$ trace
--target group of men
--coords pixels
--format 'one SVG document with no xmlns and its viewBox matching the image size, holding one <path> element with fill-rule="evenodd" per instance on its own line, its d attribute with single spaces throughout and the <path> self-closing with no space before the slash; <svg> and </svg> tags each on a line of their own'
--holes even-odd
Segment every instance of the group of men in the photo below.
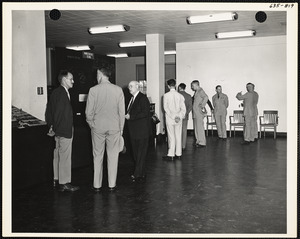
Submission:
<svg viewBox="0 0 300 239">
<path fill-rule="evenodd" d="M 139 83 L 135 81 L 130 82 L 128 86 L 129 91 L 132 97 L 128 105 L 125 110 L 125 102 L 123 90 L 118 86 L 111 83 L 109 79 L 111 75 L 110 69 L 102 68 L 97 70 L 97 85 L 90 88 L 87 99 L 85 114 L 86 114 L 86 120 L 91 130 L 91 134 L 93 150 L 94 176 L 92 190 L 99 193 L 102 189 L 104 152 L 106 148 L 107 156 L 108 182 L 108 190 L 112 192 L 116 190 L 116 184 L 118 165 L 119 153 L 124 150 L 124 143 L 123 134 L 125 119 L 127 122 L 132 148 L 132 155 L 135 163 L 133 172 L 130 177 L 133 182 L 143 182 L 146 176 L 145 167 L 146 158 L 151 130 L 150 103 L 146 95 L 139 92 Z M 68 90 L 73 87 L 73 75 L 69 72 L 64 70 L 60 72 L 58 79 L 61 85 L 54 90 L 47 105 L 46 112 L 46 122 L 50 126 L 49 135 L 55 136 L 56 146 L 54 150 L 54 158 L 53 162 L 54 174 L 54 186 L 60 191 L 77 191 L 80 187 L 71 185 L 71 164 L 73 129 L 73 114 Z"/>
<path fill-rule="evenodd" d="M 128 86 L 129 91 L 132 96 L 126 108 L 123 90 L 110 82 L 111 71 L 106 68 L 97 69 L 97 85 L 90 88 L 87 99 L 85 114 L 87 122 L 91 130 L 91 134 L 93 150 L 94 176 L 92 190 L 99 193 L 102 189 L 104 152 L 106 148 L 107 156 L 108 180 L 108 190 L 112 192 L 116 190 L 116 185 L 119 155 L 124 149 L 123 133 L 125 120 L 127 123 L 134 162 L 134 168 L 130 179 L 134 182 L 144 182 L 146 177 L 146 160 L 150 135 L 152 134 L 151 126 L 150 103 L 146 95 L 139 91 L 139 82 L 131 81 Z M 189 113 L 193 112 L 194 129 L 196 140 L 195 147 L 206 147 L 206 142 L 203 119 L 206 115 L 205 104 L 210 103 L 207 95 L 196 80 L 191 83 L 191 89 L 196 92 L 193 97 L 185 92 L 186 85 L 182 83 L 178 86 L 178 93 L 176 89 L 176 81 L 172 79 L 167 81 L 170 91 L 164 95 L 163 101 L 168 139 L 168 154 L 162 158 L 169 161 L 181 157 L 183 151 L 186 147 L 187 128 Z M 61 191 L 76 191 L 80 188 L 71 184 L 71 163 L 73 132 L 73 113 L 68 90 L 73 87 L 74 81 L 71 72 L 64 70 L 59 73 L 58 79 L 61 85 L 52 93 L 46 109 L 46 122 L 50 127 L 48 135 L 55 136 L 56 144 L 53 157 L 54 187 Z M 246 127 L 244 134 L 245 144 L 257 138 L 257 133 L 253 133 L 256 129 L 258 95 L 254 90 L 254 85 L 250 83 L 246 85 L 248 92 L 243 95 L 239 92 L 236 97 L 240 100 L 244 100 L 244 107 Z M 228 97 L 222 93 L 222 88 L 218 85 L 215 94 L 212 99 L 219 138 L 226 139 L 226 127 L 225 123 L 228 104 Z"/>
<path fill-rule="evenodd" d="M 182 150 L 185 150 L 186 144 L 188 117 L 190 112 L 192 111 L 194 127 L 194 132 L 196 141 L 195 146 L 199 148 L 206 147 L 206 141 L 204 125 L 204 119 L 207 115 L 206 104 L 210 107 L 215 120 L 219 139 L 226 140 L 227 136 L 226 125 L 227 110 L 229 103 L 228 96 L 222 92 L 222 87 L 219 85 L 216 86 L 216 93 L 212 98 L 212 106 L 205 91 L 201 88 L 198 80 L 191 81 L 191 89 L 195 92 L 193 97 L 185 92 L 186 85 L 182 83 L 178 85 L 178 93 L 176 90 L 176 82 L 173 78 L 167 81 L 168 88 L 171 90 L 164 95 L 164 99 L 163 105 L 166 116 L 166 124 L 168 139 L 168 154 L 162 158 L 165 160 L 172 161 L 175 159 L 180 159 L 182 154 Z M 243 100 L 245 124 L 243 145 L 247 145 L 257 140 L 258 138 L 257 118 L 258 112 L 257 106 L 258 102 L 258 93 L 254 91 L 254 84 L 249 83 L 246 85 L 247 93 L 243 94 L 240 92 L 235 96 L 239 100 Z"/>
</svg>

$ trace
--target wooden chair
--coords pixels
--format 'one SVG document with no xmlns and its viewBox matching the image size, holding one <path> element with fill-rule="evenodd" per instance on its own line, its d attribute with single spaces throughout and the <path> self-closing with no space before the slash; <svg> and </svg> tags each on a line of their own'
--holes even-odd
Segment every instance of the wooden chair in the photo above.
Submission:
<svg viewBox="0 0 300 239">
<path fill-rule="evenodd" d="M 205 116 L 207 117 L 206 130 L 206 134 L 208 137 L 209 127 L 211 127 L 212 137 L 213 135 L 213 130 L 214 126 L 216 129 L 216 123 L 215 118 L 213 114 Z"/>
<path fill-rule="evenodd" d="M 272 110 L 267 110 L 263 111 L 263 116 L 261 116 L 259 117 L 260 127 L 260 139 L 261 137 L 262 131 L 262 127 L 264 130 L 264 138 L 265 136 L 265 129 L 273 129 L 274 131 L 274 139 L 276 139 L 276 132 L 278 124 L 278 111 Z"/>
<path fill-rule="evenodd" d="M 233 126 L 234 132 L 234 137 L 235 135 L 235 129 L 238 128 L 244 128 L 245 123 L 244 119 L 243 110 L 234 110 L 233 112 L 233 116 L 229 116 L 230 132 L 230 138 L 231 136 L 231 130 Z"/>
</svg>

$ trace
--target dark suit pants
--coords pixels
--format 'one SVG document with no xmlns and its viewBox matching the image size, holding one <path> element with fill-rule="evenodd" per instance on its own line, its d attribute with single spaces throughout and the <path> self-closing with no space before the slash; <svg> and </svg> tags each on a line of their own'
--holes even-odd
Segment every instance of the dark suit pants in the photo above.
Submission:
<svg viewBox="0 0 300 239">
<path fill-rule="evenodd" d="M 146 159 L 149 141 L 149 140 L 148 136 L 147 138 L 139 139 L 131 139 L 132 149 L 133 156 L 135 163 L 135 165 L 134 176 L 137 177 L 145 176 L 146 172 Z"/>
</svg>

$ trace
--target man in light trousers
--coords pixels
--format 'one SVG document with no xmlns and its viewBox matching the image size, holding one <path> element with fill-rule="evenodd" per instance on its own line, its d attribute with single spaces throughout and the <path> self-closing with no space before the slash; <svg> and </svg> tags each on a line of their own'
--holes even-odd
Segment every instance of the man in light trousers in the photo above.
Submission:
<svg viewBox="0 0 300 239">
<path fill-rule="evenodd" d="M 165 156 L 163 156 L 163 160 L 171 161 L 175 159 L 175 158 L 180 159 L 182 154 L 182 120 L 185 116 L 186 112 L 186 108 L 184 102 L 184 97 L 176 91 L 176 82 L 173 78 L 167 81 L 168 87 L 170 90 L 168 93 L 164 94 L 163 102 L 163 106 L 166 116 L 166 123 L 168 138 L 168 154 Z"/>
<path fill-rule="evenodd" d="M 93 190 L 99 193 L 102 186 L 103 168 L 103 159 L 105 147 L 107 152 L 108 182 L 109 191 L 115 191 L 116 185 L 119 152 L 120 152 L 119 146 L 120 140 L 122 136 L 125 119 L 125 108 L 124 95 L 122 89 L 118 86 L 112 84 L 109 80 L 111 73 L 108 69 L 102 68 L 97 70 L 97 76 L 98 84 L 90 89 L 87 100 L 86 111 L 86 120 L 91 129 L 94 163 L 94 175 Z"/>
</svg>

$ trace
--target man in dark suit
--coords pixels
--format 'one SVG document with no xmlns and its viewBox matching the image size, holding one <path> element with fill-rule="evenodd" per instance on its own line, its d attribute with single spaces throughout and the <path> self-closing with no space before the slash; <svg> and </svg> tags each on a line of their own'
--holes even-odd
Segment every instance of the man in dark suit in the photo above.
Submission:
<svg viewBox="0 0 300 239">
<path fill-rule="evenodd" d="M 146 176 L 146 159 L 149 141 L 150 132 L 150 103 L 147 97 L 143 93 L 139 92 L 139 83 L 136 81 L 131 81 L 128 86 L 130 92 L 132 97 L 127 107 L 125 118 L 127 119 L 128 127 L 132 149 L 133 156 L 135 164 L 134 172 L 131 176 L 132 181 L 144 181 Z"/>
<path fill-rule="evenodd" d="M 59 191 L 75 191 L 79 189 L 79 187 L 73 186 L 71 184 L 71 157 L 72 151 L 73 129 L 73 113 L 70 101 L 70 96 L 68 90 L 73 87 L 73 75 L 69 72 L 63 69 L 59 74 L 58 79 L 60 86 L 52 92 L 50 99 L 47 105 L 46 112 L 46 123 L 50 126 L 49 135 L 55 135 L 56 146 L 54 150 L 53 168 L 54 174 L 54 184 L 55 188 L 59 183 Z"/>
</svg>

